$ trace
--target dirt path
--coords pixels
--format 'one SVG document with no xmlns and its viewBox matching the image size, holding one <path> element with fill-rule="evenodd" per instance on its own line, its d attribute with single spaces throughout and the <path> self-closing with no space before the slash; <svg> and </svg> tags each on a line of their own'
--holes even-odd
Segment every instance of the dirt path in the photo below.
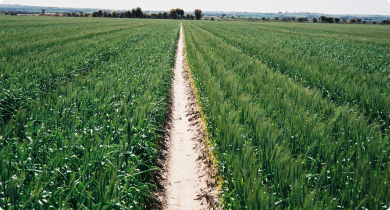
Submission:
<svg viewBox="0 0 390 210">
<path fill-rule="evenodd" d="M 178 41 L 178 46 L 175 65 L 172 92 L 172 106 L 171 121 L 169 124 L 170 129 L 166 140 L 167 146 L 165 165 L 163 171 L 165 193 L 164 209 L 183 209 L 187 210 L 194 209 L 209 209 L 213 206 L 211 204 L 216 197 L 210 196 L 214 191 L 214 180 L 210 177 L 211 171 L 210 164 L 208 164 L 207 155 L 204 144 L 204 131 L 199 118 L 199 108 L 195 100 L 191 86 L 191 81 L 186 70 L 184 45 L 184 34 L 181 26 L 180 31 L 180 37 Z"/>
</svg>

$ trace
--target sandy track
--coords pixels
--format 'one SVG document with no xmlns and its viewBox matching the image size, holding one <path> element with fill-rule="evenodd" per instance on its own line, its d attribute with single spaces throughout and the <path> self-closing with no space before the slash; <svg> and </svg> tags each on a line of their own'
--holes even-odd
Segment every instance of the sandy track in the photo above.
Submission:
<svg viewBox="0 0 390 210">
<path fill-rule="evenodd" d="M 161 173 L 162 183 L 164 190 L 162 201 L 164 209 L 183 209 L 187 210 L 194 209 L 212 209 L 216 198 L 214 179 L 211 167 L 209 163 L 204 141 L 204 130 L 199 115 L 199 108 L 197 104 L 192 90 L 190 78 L 186 69 L 184 34 L 181 26 L 180 31 L 180 35 L 177 48 L 171 99 L 172 108 L 171 118 L 168 127 L 168 131 L 166 139 L 167 150 L 163 154 L 165 153 L 163 162 L 164 167 Z"/>
</svg>

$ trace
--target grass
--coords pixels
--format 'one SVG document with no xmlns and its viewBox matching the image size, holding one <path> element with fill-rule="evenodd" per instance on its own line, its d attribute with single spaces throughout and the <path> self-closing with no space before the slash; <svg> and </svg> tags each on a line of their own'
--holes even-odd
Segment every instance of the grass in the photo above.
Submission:
<svg viewBox="0 0 390 210">
<path fill-rule="evenodd" d="M 386 78 L 382 76 L 387 70 L 388 60 L 379 62 L 380 67 L 367 70 L 360 67 L 377 62 L 364 54 L 369 50 L 376 55 L 388 56 L 379 43 L 386 45 L 387 41 L 377 37 L 369 30 L 352 26 L 332 26 L 305 24 L 205 22 L 184 22 L 184 27 L 188 59 L 207 119 L 209 136 L 216 141 L 220 160 L 220 173 L 223 177 L 224 183 L 221 197 L 226 209 L 315 209 L 319 208 L 330 209 L 344 208 L 349 209 L 375 209 L 388 208 L 390 203 L 389 180 L 389 139 L 386 128 L 388 107 Z M 356 48 L 366 50 L 356 59 L 365 58 L 361 64 L 352 60 L 339 60 L 328 50 L 322 50 L 322 46 L 337 46 L 342 42 L 352 49 Z M 314 46 L 313 53 L 302 55 L 301 50 Z M 340 56 L 356 55 L 348 51 L 337 51 Z M 342 36 L 334 35 L 341 30 L 347 30 Z M 387 113 L 381 116 L 377 111 Z"/>
<path fill-rule="evenodd" d="M 156 159 L 159 152 L 158 142 L 161 137 L 162 127 L 166 119 L 172 72 L 179 29 L 179 23 L 175 21 L 125 20 L 104 20 L 100 22 L 95 19 L 69 19 L 30 17 L 7 18 L 12 29 L 13 20 L 15 27 L 9 33 L 25 31 L 19 35 L 21 44 L 30 30 L 33 37 L 37 36 L 35 42 L 25 44 L 25 50 L 19 50 L 11 44 L 7 46 L 11 55 L 6 54 L 7 50 L 2 52 L 5 59 L 1 66 L 1 84 L 3 91 L 1 96 L 2 114 L 0 142 L 0 207 L 4 209 L 47 209 L 70 208 L 98 209 L 149 208 L 153 205 L 151 193 L 157 188 L 152 175 L 158 170 Z M 48 33 L 40 35 L 35 29 L 41 27 L 48 27 Z M 69 30 L 73 33 L 58 35 Z M 6 39 L 16 39 L 10 34 Z M 13 107 L 6 111 L 4 107 Z M 31 22 L 25 25 L 22 21 Z"/>
</svg>

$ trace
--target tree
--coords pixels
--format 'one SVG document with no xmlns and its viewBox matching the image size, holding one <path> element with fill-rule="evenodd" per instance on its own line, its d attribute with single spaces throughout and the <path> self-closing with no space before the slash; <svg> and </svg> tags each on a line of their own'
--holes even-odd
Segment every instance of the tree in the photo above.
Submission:
<svg viewBox="0 0 390 210">
<path fill-rule="evenodd" d="M 109 12 L 107 15 L 107 17 L 112 17 L 112 14 Z"/>
<path fill-rule="evenodd" d="M 91 16 L 94 17 L 98 17 L 98 13 L 97 12 L 93 12 Z M 68 13 L 67 11 L 67 17 L 71 16 L 70 15 L 69 11 Z"/>
<path fill-rule="evenodd" d="M 144 15 L 143 14 L 141 7 L 137 7 L 135 10 L 133 7 L 132 12 L 133 19 L 134 18 L 143 18 Z"/>
<path fill-rule="evenodd" d="M 172 19 L 182 19 L 184 15 L 184 10 L 179 8 L 175 8 L 177 9 L 171 9 L 169 13 L 169 17 Z"/>
<path fill-rule="evenodd" d="M 117 11 L 113 11 L 112 13 L 112 17 L 119 17 L 118 12 Z"/>
<path fill-rule="evenodd" d="M 358 21 L 355 19 L 351 19 L 350 22 L 352 24 L 356 23 Z"/>
<path fill-rule="evenodd" d="M 9 15 L 9 13 L 10 12 L 6 11 L 2 14 L 7 15 Z"/>
<path fill-rule="evenodd" d="M 162 14 L 162 18 L 164 19 L 168 19 L 168 17 L 169 17 L 167 12 L 165 10 Z"/>
<path fill-rule="evenodd" d="M 83 17 L 84 12 L 83 11 L 79 11 L 80 18 L 81 17 Z"/>
<path fill-rule="evenodd" d="M 360 24 L 362 21 L 362 19 L 360 18 L 355 19 L 358 21 L 356 22 Z"/>
<path fill-rule="evenodd" d="M 103 17 L 107 17 L 108 15 L 107 11 L 105 9 L 102 14 Z"/>
<path fill-rule="evenodd" d="M 160 11 L 158 14 L 157 12 L 157 17 L 158 19 L 162 19 L 163 17 L 163 15 Z"/>
<path fill-rule="evenodd" d="M 132 15 L 130 10 L 126 11 L 124 14 L 125 18 L 131 18 Z"/>
<path fill-rule="evenodd" d="M 196 20 L 200 20 L 203 16 L 202 10 L 200 9 L 195 9 L 194 13 L 195 15 Z"/>
<path fill-rule="evenodd" d="M 377 21 L 373 21 L 373 24 L 377 24 Z"/>
<path fill-rule="evenodd" d="M 266 17 L 262 17 L 262 20 L 265 21 L 266 19 Z"/>
<path fill-rule="evenodd" d="M 223 13 L 222 15 L 221 13 L 221 18 L 223 18 L 227 16 L 227 15 Z"/>
<path fill-rule="evenodd" d="M 169 13 L 169 17 L 172 19 L 177 19 L 177 16 L 176 9 L 171 9 Z"/>
<path fill-rule="evenodd" d="M 40 10 L 42 11 L 41 14 L 44 15 L 45 15 L 45 9 Z"/>
<path fill-rule="evenodd" d="M 103 11 L 102 10 L 98 10 L 97 15 L 99 16 L 97 17 L 102 17 L 103 13 Z"/>
<path fill-rule="evenodd" d="M 177 8 L 176 11 L 177 14 L 179 18 L 180 16 L 180 19 L 182 19 L 184 15 L 184 10 L 179 8 Z"/>
<path fill-rule="evenodd" d="M 279 19 L 279 17 L 274 17 L 275 21 L 278 21 Z"/>
<path fill-rule="evenodd" d="M 340 23 L 341 19 L 340 18 L 336 18 L 334 20 L 336 23 Z"/>
<path fill-rule="evenodd" d="M 313 23 L 318 23 L 318 20 L 315 16 L 313 19 Z"/>
<path fill-rule="evenodd" d="M 293 17 L 291 18 L 293 22 L 294 21 L 296 20 L 296 17 Z"/>
</svg>

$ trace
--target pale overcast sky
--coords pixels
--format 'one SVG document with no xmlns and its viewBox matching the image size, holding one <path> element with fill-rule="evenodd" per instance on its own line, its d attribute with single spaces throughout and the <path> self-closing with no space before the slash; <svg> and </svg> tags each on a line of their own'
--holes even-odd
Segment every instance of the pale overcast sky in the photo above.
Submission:
<svg viewBox="0 0 390 210">
<path fill-rule="evenodd" d="M 35 6 L 77 7 L 78 8 L 95 8 L 118 9 L 130 9 L 139 6 L 144 10 L 168 10 L 172 8 L 181 8 L 187 11 L 192 11 L 197 8 L 207 11 L 232 11 L 265 12 L 277 12 L 281 11 L 298 12 L 313 12 L 333 14 L 371 14 L 390 15 L 390 0 L 193 0 L 189 1 L 181 0 L 99 0 L 0 0 L 2 4 L 19 4 Z"/>
</svg>

